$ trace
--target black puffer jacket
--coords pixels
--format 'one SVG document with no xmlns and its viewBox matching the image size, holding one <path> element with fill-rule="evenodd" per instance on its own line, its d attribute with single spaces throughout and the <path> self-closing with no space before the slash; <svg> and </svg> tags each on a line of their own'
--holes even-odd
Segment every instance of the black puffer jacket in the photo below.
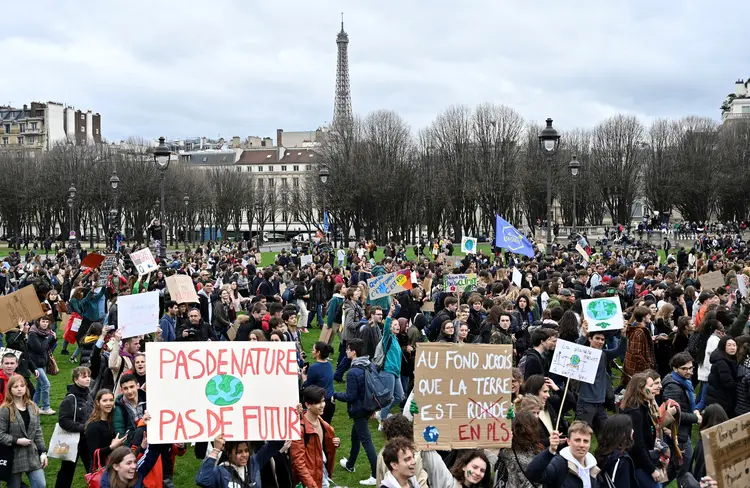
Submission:
<svg viewBox="0 0 750 488">
<path fill-rule="evenodd" d="M 66 386 L 68 393 L 62 401 L 59 407 L 59 421 L 60 427 L 69 432 L 85 433 L 85 425 L 93 410 L 94 406 L 94 401 L 89 397 L 89 389 L 80 387 L 76 384 Z"/>
<path fill-rule="evenodd" d="M 678 430 L 678 439 L 681 443 L 690 439 L 692 426 L 698 422 L 697 416 L 693 413 L 686 388 L 677 381 L 670 374 L 664 377 L 662 384 L 663 386 L 662 395 L 663 401 L 671 399 L 678 403 L 680 407 L 680 424 Z"/>
<path fill-rule="evenodd" d="M 30 330 L 28 336 L 28 349 L 31 361 L 36 368 L 43 368 L 46 372 L 46 368 L 48 360 L 48 354 L 51 349 L 52 345 L 56 343 L 56 338 L 51 334 L 44 336 L 34 332 L 34 330 Z"/>
<path fill-rule="evenodd" d="M 718 404 L 722 406 L 731 419 L 734 415 L 734 409 L 736 398 L 736 393 L 737 363 L 732 359 L 723 351 L 717 349 L 710 356 L 711 368 L 708 379 L 708 388 L 706 398 L 706 406 L 713 404 Z"/>
</svg>

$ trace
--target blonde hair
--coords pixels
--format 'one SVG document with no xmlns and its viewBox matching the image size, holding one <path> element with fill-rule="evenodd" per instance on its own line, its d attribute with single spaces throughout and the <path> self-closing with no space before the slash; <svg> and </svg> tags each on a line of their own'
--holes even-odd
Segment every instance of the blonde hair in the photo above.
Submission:
<svg viewBox="0 0 750 488">
<path fill-rule="evenodd" d="M 9 379 L 6 388 L 6 396 L 0 408 L 8 408 L 10 421 L 15 421 L 15 413 L 16 409 L 14 403 L 14 398 L 12 394 L 12 388 L 19 382 L 23 382 L 25 388 L 25 392 L 23 398 L 23 402 L 26 408 L 31 411 L 36 415 L 38 415 L 39 410 L 36 404 L 31 401 L 28 386 L 24 377 L 15 373 Z"/>
<path fill-rule="evenodd" d="M 535 395 L 518 395 L 514 403 L 515 405 L 515 409 L 517 412 L 526 411 L 533 411 L 535 410 L 540 411 L 544 409 L 544 405 L 539 397 Z"/>
</svg>

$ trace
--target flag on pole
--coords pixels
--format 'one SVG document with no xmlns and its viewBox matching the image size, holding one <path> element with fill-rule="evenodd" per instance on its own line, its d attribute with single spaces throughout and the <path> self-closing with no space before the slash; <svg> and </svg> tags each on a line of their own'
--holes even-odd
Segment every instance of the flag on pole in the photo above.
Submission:
<svg viewBox="0 0 750 488">
<path fill-rule="evenodd" d="M 495 246 L 508 250 L 516 254 L 524 255 L 528 257 L 534 257 L 534 252 L 532 243 L 513 226 L 496 214 Z"/>
</svg>

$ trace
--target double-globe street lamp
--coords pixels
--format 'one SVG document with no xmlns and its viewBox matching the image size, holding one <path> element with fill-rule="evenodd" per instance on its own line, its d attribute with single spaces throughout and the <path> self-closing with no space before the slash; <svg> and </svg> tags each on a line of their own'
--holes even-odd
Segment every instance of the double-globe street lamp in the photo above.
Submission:
<svg viewBox="0 0 750 488">
<path fill-rule="evenodd" d="M 324 236 L 324 240 L 327 240 L 328 228 L 327 224 L 331 225 L 326 221 L 326 191 L 323 187 L 322 195 L 323 201 L 322 200 L 323 216 Z M 326 184 L 330 175 L 330 171 L 325 164 L 320 167 L 319 173 L 319 178 L 324 188 Z"/>
<path fill-rule="evenodd" d="M 164 205 L 165 199 L 165 179 L 166 171 L 170 163 L 171 151 L 165 143 L 165 137 L 159 137 L 159 144 L 155 149 L 153 154 L 156 165 L 160 173 L 160 203 L 159 222 L 161 229 L 160 258 L 166 259 L 166 239 L 165 214 L 165 209 Z"/>
<path fill-rule="evenodd" d="M 574 156 L 568 165 L 572 177 L 573 183 L 573 234 L 577 234 L 577 219 L 576 196 L 576 185 L 581 165 L 576 156 Z"/>
<path fill-rule="evenodd" d="M 189 217 L 189 211 L 188 211 L 190 200 L 189 196 L 187 192 L 183 198 L 183 201 L 185 209 L 185 220 L 184 243 L 186 249 L 188 247 Z"/>
<path fill-rule="evenodd" d="M 69 197 L 68 201 L 68 205 L 70 210 L 70 237 L 72 237 L 74 244 L 77 240 L 77 236 L 75 223 L 74 218 L 75 217 L 74 210 L 75 199 L 77 190 L 72 182 L 68 190 Z"/>
<path fill-rule="evenodd" d="M 109 184 L 113 194 L 113 207 L 110 212 L 110 222 L 111 244 L 112 249 L 115 250 L 117 246 L 116 236 L 119 229 L 118 208 L 118 189 L 120 181 L 115 169 L 109 180 Z"/>
<path fill-rule="evenodd" d="M 551 257 L 552 251 L 552 222 L 553 218 L 552 205 L 552 166 L 553 158 L 559 146 L 560 136 L 557 130 L 552 127 L 553 119 L 547 117 L 545 127 L 538 136 L 540 149 L 546 158 L 547 166 L 547 234 L 546 255 Z"/>
</svg>

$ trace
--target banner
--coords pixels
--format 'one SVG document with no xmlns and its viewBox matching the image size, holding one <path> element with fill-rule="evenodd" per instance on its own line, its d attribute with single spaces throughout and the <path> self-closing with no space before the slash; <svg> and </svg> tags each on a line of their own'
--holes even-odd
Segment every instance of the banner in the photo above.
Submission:
<svg viewBox="0 0 750 488">
<path fill-rule="evenodd" d="M 444 276 L 444 291 L 447 293 L 470 293 L 477 290 L 477 274 L 448 274 Z"/>
<path fill-rule="evenodd" d="M 412 283 L 409 269 L 399 271 L 379 276 L 373 277 L 367 280 L 368 290 L 368 298 L 371 300 L 395 294 L 412 289 Z"/>
<path fill-rule="evenodd" d="M 461 252 L 467 254 L 475 254 L 477 247 L 477 239 L 473 237 L 463 237 L 461 245 Z"/>
<path fill-rule="evenodd" d="M 116 255 L 112 254 L 106 254 L 100 268 L 99 274 L 99 278 L 97 282 L 97 287 L 106 286 L 109 279 L 111 275 L 112 270 L 117 267 L 117 260 Z"/>
<path fill-rule="evenodd" d="M 495 246 L 508 250 L 516 254 L 520 254 L 529 257 L 534 257 L 533 244 L 513 226 L 496 214 L 495 242 Z"/>
<path fill-rule="evenodd" d="M 250 440 L 297 440 L 301 438 L 300 423 L 297 408 L 299 401 L 297 354 L 294 342 L 236 342 L 162 342 L 148 343 L 146 350 L 146 372 L 148 379 L 148 408 L 153 418 L 147 428 L 149 442 L 155 444 L 211 441 L 220 433 L 229 441 Z"/>
<path fill-rule="evenodd" d="M 195 290 L 195 287 L 190 276 L 186 275 L 173 275 L 166 278 L 166 283 L 171 299 L 175 301 L 179 304 L 184 303 L 199 303 L 199 299 Z"/>
<path fill-rule="evenodd" d="M 588 321 L 588 332 L 601 331 L 621 329 L 624 327 L 624 320 L 620 301 L 618 297 L 609 297 L 605 298 L 591 299 L 582 300 L 583 318 Z"/>
<path fill-rule="evenodd" d="M 118 297 L 118 328 L 122 333 L 123 338 L 132 337 L 154 333 L 158 327 L 159 323 L 159 291 L 153 291 L 131 295 L 125 295 Z"/>
<path fill-rule="evenodd" d="M 567 378 L 580 381 L 591 384 L 595 384 L 597 371 L 602 352 L 601 350 L 558 339 L 556 343 L 555 349 L 550 367 L 550 372 L 558 374 Z"/>
<path fill-rule="evenodd" d="M 703 443 L 706 469 L 706 474 L 716 480 L 719 488 L 747 488 L 750 477 L 750 412 L 702 431 L 701 435 Z"/>
<path fill-rule="evenodd" d="M 33 285 L 29 285 L 8 295 L 0 296 L 0 332 L 4 333 L 17 327 L 20 320 L 30 322 L 45 315 L 42 308 Z"/>
<path fill-rule="evenodd" d="M 432 343 L 417 343 L 415 369 L 414 398 L 419 410 L 414 417 L 414 440 L 418 450 L 442 450 L 483 448 L 494 449 L 511 446 L 511 420 L 506 418 L 512 405 L 511 394 L 512 345 Z"/>
<path fill-rule="evenodd" d="M 154 258 L 149 248 L 144 248 L 144 249 L 131 253 L 130 252 L 130 257 L 139 275 L 142 276 L 158 269 Z"/>
</svg>

